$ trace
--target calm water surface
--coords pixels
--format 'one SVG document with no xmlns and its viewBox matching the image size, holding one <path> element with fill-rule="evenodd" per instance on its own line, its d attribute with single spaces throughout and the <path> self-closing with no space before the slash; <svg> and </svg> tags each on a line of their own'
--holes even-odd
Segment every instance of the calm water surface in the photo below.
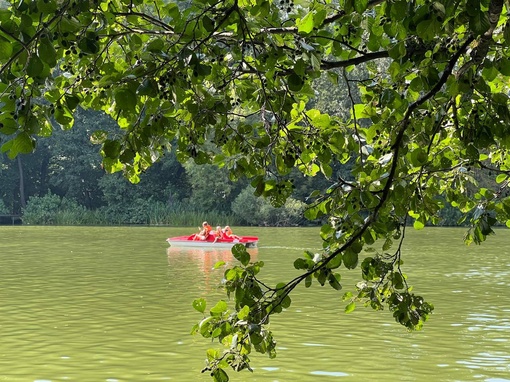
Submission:
<svg viewBox="0 0 510 382">
<path fill-rule="evenodd" d="M 222 270 L 211 270 L 216 260 L 233 261 L 229 250 L 212 251 L 168 249 L 165 237 L 189 233 L 189 229 L 145 228 L 0 227 L 0 381 L 210 381 L 210 377 L 200 373 L 207 348 L 212 345 L 206 340 L 189 334 L 191 326 L 202 317 L 190 307 L 193 298 L 206 297 L 211 304 L 223 296 L 217 287 L 222 275 Z M 278 342 L 278 356 L 274 361 L 258 354 L 252 357 L 254 372 L 230 373 L 232 381 L 431 381 L 510 381 L 510 232 L 502 229 L 484 245 L 467 247 L 462 244 L 463 229 L 426 229 L 419 232 L 408 232 L 404 269 L 416 291 L 435 304 L 435 312 L 421 332 L 409 333 L 393 321 L 389 313 L 360 308 L 346 316 L 341 297 L 357 281 L 358 271 L 343 273 L 344 291 L 338 292 L 319 286 L 295 291 L 291 307 L 273 320 L 271 327 Z M 297 274 L 291 263 L 306 249 L 313 250 L 320 247 L 316 229 L 239 229 L 235 233 L 260 235 L 259 248 L 251 251 L 253 257 L 265 261 L 263 275 L 273 283 L 288 280 Z"/>
</svg>

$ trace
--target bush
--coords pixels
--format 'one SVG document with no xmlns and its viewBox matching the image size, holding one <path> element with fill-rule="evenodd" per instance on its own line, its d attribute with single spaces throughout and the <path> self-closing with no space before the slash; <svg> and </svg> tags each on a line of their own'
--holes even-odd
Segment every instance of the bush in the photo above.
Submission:
<svg viewBox="0 0 510 382">
<path fill-rule="evenodd" d="M 0 214 L 9 214 L 9 211 L 4 202 L 1 198 L 0 200 Z"/>
<path fill-rule="evenodd" d="M 300 201 L 292 198 L 288 198 L 285 204 L 282 208 L 273 208 L 270 211 L 270 219 L 271 225 L 278 226 L 294 226 L 302 224 L 305 219 L 303 215 L 306 205 L 306 203 Z"/>
<path fill-rule="evenodd" d="M 441 219 L 439 225 L 442 226 L 464 226 L 469 224 L 469 216 L 472 214 L 468 214 L 468 218 L 463 222 L 459 223 L 465 215 L 464 213 L 453 207 L 449 203 L 445 203 L 445 207 L 439 211 L 439 216 Z"/>
<path fill-rule="evenodd" d="M 242 223 L 249 225 L 268 225 L 270 210 L 270 206 L 268 202 L 262 198 L 256 197 L 253 193 L 253 188 L 248 187 L 241 191 L 232 204 L 232 210 L 237 217 L 241 219 Z"/>
<path fill-rule="evenodd" d="M 61 201 L 60 197 L 49 192 L 46 195 L 41 197 L 35 196 L 30 197 L 27 202 L 27 206 L 23 209 L 23 221 L 25 224 L 42 225 L 46 225 L 55 224 L 56 215 L 60 207 Z"/>
<path fill-rule="evenodd" d="M 290 197 L 282 208 L 274 208 L 266 199 L 254 195 L 252 187 L 246 187 L 237 197 L 232 204 L 232 210 L 236 216 L 242 220 L 242 222 L 248 225 L 275 226 L 289 226 L 299 224 L 303 219 L 303 212 L 306 204 Z"/>
<path fill-rule="evenodd" d="M 42 197 L 33 196 L 28 200 L 26 208 L 23 211 L 23 220 L 24 224 L 41 225 L 74 225 L 87 224 L 87 210 L 75 201 L 70 199 L 62 198 L 50 192 Z"/>
</svg>

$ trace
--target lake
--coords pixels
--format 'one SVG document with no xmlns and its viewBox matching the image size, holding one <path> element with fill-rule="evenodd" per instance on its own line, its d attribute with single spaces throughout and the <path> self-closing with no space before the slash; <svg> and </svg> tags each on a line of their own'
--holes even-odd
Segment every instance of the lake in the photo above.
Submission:
<svg viewBox="0 0 510 382">
<path fill-rule="evenodd" d="M 212 381 L 208 374 L 202 374 L 206 348 L 216 346 L 204 338 L 189 335 L 192 325 L 203 317 L 190 306 L 194 298 L 206 297 L 210 307 L 223 296 L 218 287 L 224 271 L 211 269 L 217 260 L 234 261 L 229 249 L 212 251 L 168 248 L 165 238 L 190 233 L 187 228 L 115 227 L 59 227 L 1 226 L 0 234 L 0 381 L 107 381 Z M 421 332 L 408 332 L 395 322 L 388 311 L 376 312 L 360 306 L 351 314 L 344 314 L 343 292 L 354 289 L 360 270 L 342 271 L 343 290 L 339 292 L 316 284 L 311 288 L 297 287 L 289 310 L 273 318 L 271 328 L 278 343 L 277 358 L 272 360 L 260 354 L 251 356 L 254 372 L 229 373 L 232 381 L 389 381 L 510 381 L 510 233 L 503 228 L 481 246 L 465 246 L 462 241 L 465 229 L 427 228 L 421 231 L 408 230 L 404 253 L 404 269 L 415 292 L 434 304 L 435 310 Z M 237 228 L 234 233 L 260 236 L 259 248 L 251 250 L 252 257 L 266 262 L 260 277 L 274 283 L 288 280 L 298 274 L 291 264 L 306 249 L 314 251 L 321 247 L 317 228 Z"/>
</svg>

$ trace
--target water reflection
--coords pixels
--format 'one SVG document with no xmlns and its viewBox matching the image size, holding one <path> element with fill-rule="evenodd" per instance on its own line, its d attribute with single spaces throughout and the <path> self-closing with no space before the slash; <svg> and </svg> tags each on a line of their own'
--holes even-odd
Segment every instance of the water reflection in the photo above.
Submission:
<svg viewBox="0 0 510 382">
<path fill-rule="evenodd" d="M 208 291 L 217 288 L 222 277 L 224 268 L 231 265 L 235 259 L 230 248 L 186 248 L 169 246 L 167 250 L 168 265 L 173 269 L 179 269 L 183 268 L 183 264 L 194 264 L 202 276 L 204 281 L 203 286 L 203 290 Z M 251 248 L 247 250 L 251 257 L 252 262 L 257 261 L 258 248 Z M 220 261 L 225 264 L 218 269 L 215 269 L 215 265 Z"/>
</svg>

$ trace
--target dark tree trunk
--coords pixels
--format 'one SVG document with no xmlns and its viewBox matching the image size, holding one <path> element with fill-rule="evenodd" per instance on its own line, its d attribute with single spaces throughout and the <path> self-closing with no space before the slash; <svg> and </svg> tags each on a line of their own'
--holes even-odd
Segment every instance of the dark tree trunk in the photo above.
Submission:
<svg viewBox="0 0 510 382">
<path fill-rule="evenodd" d="M 22 208 L 26 208 L 25 192 L 24 177 L 23 168 L 21 160 L 21 155 L 17 155 L 17 159 L 19 174 L 19 184 L 20 200 L 20 204 Z"/>
</svg>

